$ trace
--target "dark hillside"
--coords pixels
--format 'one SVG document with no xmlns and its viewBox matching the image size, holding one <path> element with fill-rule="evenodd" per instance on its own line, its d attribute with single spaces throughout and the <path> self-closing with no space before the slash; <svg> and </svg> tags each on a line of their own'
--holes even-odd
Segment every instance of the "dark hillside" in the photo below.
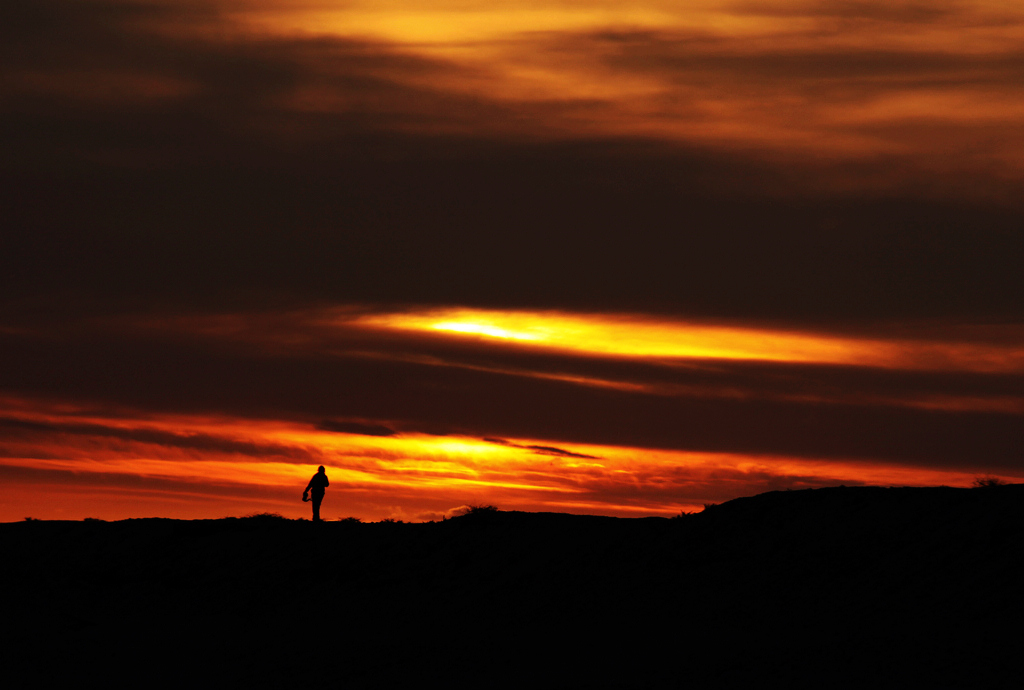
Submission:
<svg viewBox="0 0 1024 690">
<path fill-rule="evenodd" d="M 481 511 L 441 523 L 424 524 L 335 522 L 319 524 L 265 517 L 203 521 L 29 522 L 0 525 L 6 615 L 2 641 L 6 658 L 46 671 L 47 680 L 73 680 L 95 674 L 109 681 L 137 684 L 138 674 L 242 683 L 363 687 L 420 685 L 428 681 L 539 687 L 662 687 L 700 681 L 743 683 L 772 679 L 830 685 L 884 681 L 965 687 L 999 683 L 1016 673 L 1024 599 L 1024 485 L 976 489 L 839 488 L 772 493 L 737 500 L 677 519 L 636 519 Z"/>
</svg>

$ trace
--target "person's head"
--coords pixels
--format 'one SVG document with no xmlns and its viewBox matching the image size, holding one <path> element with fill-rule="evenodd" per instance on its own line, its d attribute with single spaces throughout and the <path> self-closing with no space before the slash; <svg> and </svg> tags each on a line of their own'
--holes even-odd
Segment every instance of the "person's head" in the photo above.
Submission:
<svg viewBox="0 0 1024 690">
<path fill-rule="evenodd" d="M 319 466 L 318 471 L 318 473 L 322 474 L 325 473 L 325 467 L 323 466 Z"/>
</svg>

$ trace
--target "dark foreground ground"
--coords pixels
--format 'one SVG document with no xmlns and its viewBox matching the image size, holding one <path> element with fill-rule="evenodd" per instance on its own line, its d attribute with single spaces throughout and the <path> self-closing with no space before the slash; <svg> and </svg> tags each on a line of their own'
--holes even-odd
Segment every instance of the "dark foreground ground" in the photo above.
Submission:
<svg viewBox="0 0 1024 690">
<path fill-rule="evenodd" d="M 484 511 L 440 523 L 314 523 L 263 517 L 204 521 L 30 522 L 1 524 L 4 612 L 2 645 L 5 669 L 28 668 L 37 684 L 101 684 L 358 687 L 672 687 L 711 682 L 731 686 L 773 682 L 820 686 L 917 684 L 952 687 L 1019 687 L 1024 619 L 1024 485 L 977 489 L 838 488 L 762 494 L 675 519 L 632 519 Z"/>
</svg>

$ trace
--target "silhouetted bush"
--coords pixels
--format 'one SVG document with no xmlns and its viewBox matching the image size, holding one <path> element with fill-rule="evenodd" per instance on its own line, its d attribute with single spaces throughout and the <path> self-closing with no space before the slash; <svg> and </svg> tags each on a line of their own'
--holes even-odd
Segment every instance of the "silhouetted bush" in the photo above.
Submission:
<svg viewBox="0 0 1024 690">
<path fill-rule="evenodd" d="M 240 518 L 246 520 L 271 521 L 289 521 L 289 519 L 278 513 L 270 512 L 262 512 L 258 513 L 254 513 L 243 516 Z"/>
<path fill-rule="evenodd" d="M 452 519 L 463 521 L 468 524 L 491 524 L 498 520 L 501 512 L 496 506 L 490 505 L 467 505 L 453 511 Z"/>
<path fill-rule="evenodd" d="M 347 523 L 360 523 L 363 521 L 357 517 L 350 516 L 348 517 L 342 518 L 337 521 Z"/>
<path fill-rule="evenodd" d="M 475 505 L 477 506 L 469 505 L 471 506 L 466 506 L 460 514 L 463 515 L 472 515 L 493 514 L 499 512 L 498 507 L 491 505 Z"/>
<path fill-rule="evenodd" d="M 986 476 L 988 477 L 979 477 L 974 479 L 972 487 L 985 489 L 994 488 L 1007 485 L 1008 483 L 996 477 Z"/>
</svg>

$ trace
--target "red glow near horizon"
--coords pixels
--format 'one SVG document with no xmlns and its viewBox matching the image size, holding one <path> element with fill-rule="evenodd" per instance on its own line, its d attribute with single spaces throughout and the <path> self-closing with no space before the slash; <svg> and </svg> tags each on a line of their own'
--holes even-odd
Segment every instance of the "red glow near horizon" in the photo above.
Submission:
<svg viewBox="0 0 1024 690">
<path fill-rule="evenodd" d="M 505 509 L 586 513 L 624 516 L 669 515 L 699 510 L 703 504 L 779 488 L 801 488 L 839 484 L 928 485 L 969 485 L 976 474 L 857 461 L 838 461 L 570 444 L 540 439 L 505 439 L 503 443 L 467 437 L 436 437 L 419 434 L 380 437 L 328 432 L 294 422 L 172 415 L 102 416 L 60 406 L 8 401 L 7 416 L 24 422 L 28 431 L 4 443 L 1 464 L 6 472 L 0 521 L 13 521 L 28 517 L 58 519 L 150 517 L 211 518 L 267 511 L 304 518 L 309 509 L 297 499 L 318 464 L 326 465 L 331 484 L 323 510 L 326 518 L 357 517 L 367 520 L 393 518 L 414 521 L 439 519 L 466 505 L 493 504 Z M 32 432 L 32 424 L 48 425 Z"/>
</svg>

